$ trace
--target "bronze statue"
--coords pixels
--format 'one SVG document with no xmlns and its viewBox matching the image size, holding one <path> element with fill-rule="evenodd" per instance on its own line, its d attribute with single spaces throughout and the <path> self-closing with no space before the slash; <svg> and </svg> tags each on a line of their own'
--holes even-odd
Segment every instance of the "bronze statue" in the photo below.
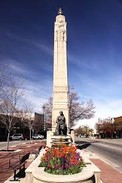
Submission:
<svg viewBox="0 0 122 183">
<path fill-rule="evenodd" d="M 59 114 L 60 114 L 57 118 L 56 122 L 57 124 L 56 131 L 56 135 L 67 135 L 67 128 L 65 116 L 64 117 L 63 111 L 60 111 Z"/>
</svg>

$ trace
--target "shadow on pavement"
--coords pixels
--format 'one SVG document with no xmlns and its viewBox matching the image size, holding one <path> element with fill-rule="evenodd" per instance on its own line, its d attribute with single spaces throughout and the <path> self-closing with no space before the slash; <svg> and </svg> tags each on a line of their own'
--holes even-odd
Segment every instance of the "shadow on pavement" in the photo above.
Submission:
<svg viewBox="0 0 122 183">
<path fill-rule="evenodd" d="M 81 149 L 85 149 L 90 145 L 92 144 L 90 142 L 82 141 L 83 142 L 79 141 L 76 141 L 75 144 L 77 148 L 81 150 Z"/>
</svg>

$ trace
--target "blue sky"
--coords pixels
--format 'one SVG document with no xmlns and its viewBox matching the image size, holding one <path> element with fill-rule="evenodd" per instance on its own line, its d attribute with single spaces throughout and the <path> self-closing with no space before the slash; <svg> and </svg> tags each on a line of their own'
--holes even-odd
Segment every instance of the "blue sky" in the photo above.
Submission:
<svg viewBox="0 0 122 183">
<path fill-rule="evenodd" d="M 36 112 L 41 112 L 41 106 L 52 95 L 53 49 L 54 23 L 59 6 L 62 8 L 67 21 L 68 47 L 68 69 L 69 85 L 74 87 L 83 102 L 92 99 L 96 107 L 96 113 L 94 118 L 90 120 L 84 120 L 78 123 L 81 124 L 87 124 L 93 127 L 98 118 L 114 117 L 122 115 L 122 56 L 122 0 L 74 0 L 70 1 L 62 0 L 0 0 L 0 63 L 8 64 L 10 68 L 18 80 L 24 80 L 25 97 L 33 106 Z"/>
</svg>

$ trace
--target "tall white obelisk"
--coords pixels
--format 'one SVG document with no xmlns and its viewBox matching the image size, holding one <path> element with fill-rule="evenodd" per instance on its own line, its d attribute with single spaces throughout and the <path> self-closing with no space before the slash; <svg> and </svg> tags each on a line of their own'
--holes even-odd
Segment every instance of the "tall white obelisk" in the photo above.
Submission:
<svg viewBox="0 0 122 183">
<path fill-rule="evenodd" d="M 64 115 L 66 118 L 67 127 L 69 127 L 69 117 L 68 98 L 68 85 L 67 66 L 67 27 L 66 29 L 67 24 L 65 20 L 65 17 L 61 9 L 59 9 L 58 14 L 56 17 L 56 20 L 54 26 L 54 59 L 53 78 L 53 100 L 52 119 L 52 129 L 54 132 L 56 125 L 56 119 L 59 114 L 60 111 L 63 111 Z"/>
</svg>

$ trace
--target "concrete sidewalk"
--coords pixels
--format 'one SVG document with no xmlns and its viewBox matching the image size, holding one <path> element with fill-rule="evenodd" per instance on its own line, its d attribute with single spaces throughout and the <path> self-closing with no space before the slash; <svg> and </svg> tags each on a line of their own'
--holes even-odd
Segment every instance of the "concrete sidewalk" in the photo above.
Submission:
<svg viewBox="0 0 122 183">
<path fill-rule="evenodd" d="M 84 153 L 86 153 L 89 158 L 101 171 L 100 178 L 102 182 L 103 183 L 121 183 L 122 181 L 122 172 L 120 172 L 115 169 L 110 165 L 104 161 L 100 159 L 100 157 L 96 155 L 95 154 L 88 151 L 89 150 L 84 149 Z"/>
</svg>

